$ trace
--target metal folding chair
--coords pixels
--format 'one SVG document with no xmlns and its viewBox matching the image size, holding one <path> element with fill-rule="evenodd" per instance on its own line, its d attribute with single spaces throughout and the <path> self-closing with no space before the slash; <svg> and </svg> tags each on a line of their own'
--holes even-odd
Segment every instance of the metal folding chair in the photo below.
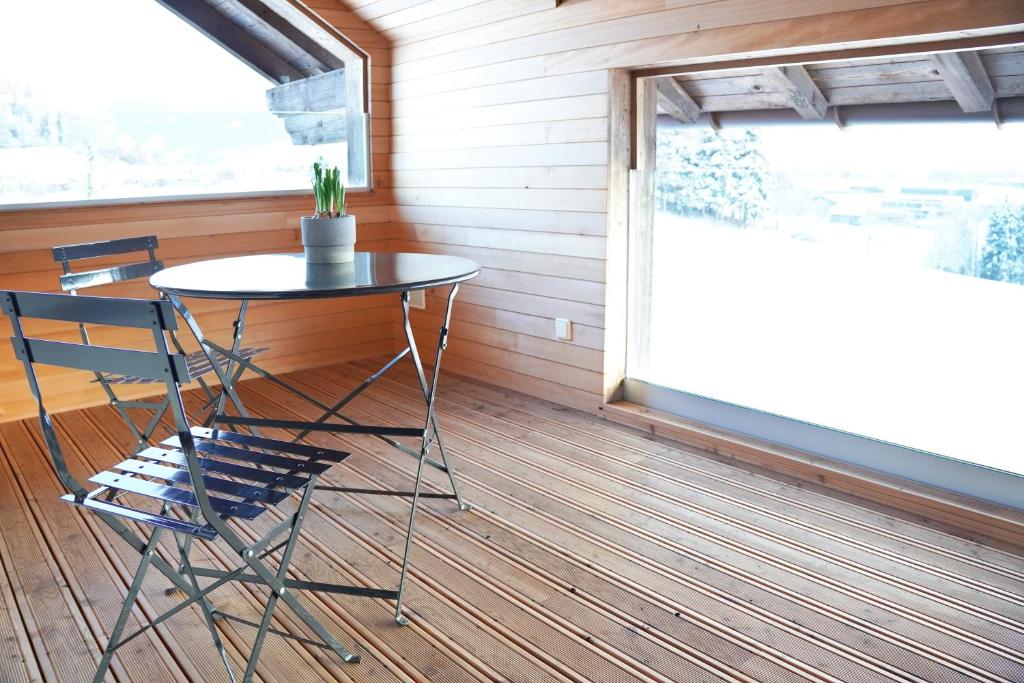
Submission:
<svg viewBox="0 0 1024 683">
<path fill-rule="evenodd" d="M 52 248 L 53 259 L 62 265 L 63 273 L 60 277 L 61 289 L 75 296 L 82 289 L 134 280 L 150 276 L 163 268 L 163 263 L 156 258 L 158 241 L 155 235 L 59 246 Z M 144 377 L 119 373 L 95 373 L 95 382 L 101 385 L 110 403 L 116 410 L 136 440 L 135 453 L 148 446 L 155 430 L 169 406 L 168 401 L 121 400 L 112 388 L 117 385 L 134 385 L 155 383 Z M 198 350 L 185 355 L 190 375 L 199 385 L 206 397 L 206 401 L 199 411 L 209 410 L 201 423 L 209 427 L 215 415 L 223 410 L 226 396 L 224 391 L 214 392 L 203 377 L 215 372 L 213 358 L 217 361 L 233 387 L 246 367 L 229 358 Z M 97 269 L 73 272 L 71 264 L 97 258 L 127 255 L 147 251 L 146 259 Z M 237 355 L 248 362 L 266 349 L 246 347 L 237 349 Z M 151 411 L 151 415 L 144 425 L 136 423 L 129 414 L 128 409 Z M 176 335 L 172 332 L 168 335 L 175 349 L 181 354 L 185 352 Z M 90 343 L 89 333 L 84 323 L 78 326 L 83 343 Z"/>
<path fill-rule="evenodd" d="M 42 432 L 58 478 L 70 493 L 61 499 L 97 514 L 142 557 L 93 679 L 97 683 L 104 678 L 116 649 L 192 604 L 197 604 L 231 680 L 237 680 L 214 622 L 215 615 L 258 628 L 242 681 L 251 679 L 268 632 L 328 649 L 350 663 L 360 659 L 348 651 L 298 602 L 291 588 L 308 583 L 286 577 L 318 476 L 349 456 L 345 452 L 202 427 L 189 427 L 178 387 L 191 378 L 186 355 L 170 351 L 165 336 L 177 328 L 173 308 L 169 302 L 24 292 L 0 291 L 0 305 L 12 323 L 14 353 L 23 363 L 30 388 L 37 401 Z M 52 365 L 108 375 L 118 373 L 164 384 L 177 435 L 163 443 L 171 448 L 148 447 L 88 480 L 98 486 L 89 492 L 69 471 L 50 416 L 45 409 L 34 366 Z M 155 352 L 25 337 L 21 318 L 151 330 Z M 124 630 L 148 569 L 157 569 L 187 598 L 127 636 Z M 215 610 L 207 596 L 230 581 L 262 584 L 271 591 L 260 623 Z M 241 559 L 241 567 L 227 571 L 193 567 L 188 557 L 194 540 L 212 541 L 220 537 Z M 294 492 L 302 494 L 295 511 L 273 526 L 257 542 L 245 542 L 235 526 L 250 523 Z M 287 604 L 319 641 L 271 628 L 271 621 L 279 600 Z M 170 531 L 176 540 L 176 567 L 162 557 L 157 546 L 163 532 Z M 276 570 L 268 564 L 268 558 L 281 550 L 280 562 Z M 216 579 L 202 588 L 199 576 Z M 151 529 L 148 538 L 133 529 Z"/>
</svg>

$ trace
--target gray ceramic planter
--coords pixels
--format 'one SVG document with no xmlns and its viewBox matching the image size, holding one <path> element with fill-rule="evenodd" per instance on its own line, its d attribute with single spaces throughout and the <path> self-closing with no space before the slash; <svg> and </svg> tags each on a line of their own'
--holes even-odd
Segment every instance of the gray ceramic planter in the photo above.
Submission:
<svg viewBox="0 0 1024 683">
<path fill-rule="evenodd" d="M 351 262 L 354 258 L 354 248 L 356 240 L 356 221 L 354 215 L 344 215 L 339 217 L 327 218 L 301 217 L 301 240 L 303 245 L 307 263 L 318 264 Z"/>
</svg>

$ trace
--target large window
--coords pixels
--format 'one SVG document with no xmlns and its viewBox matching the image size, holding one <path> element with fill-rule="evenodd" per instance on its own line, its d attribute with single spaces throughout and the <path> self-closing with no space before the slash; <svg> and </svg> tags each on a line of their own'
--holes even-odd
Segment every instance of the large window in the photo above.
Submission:
<svg viewBox="0 0 1024 683">
<path fill-rule="evenodd" d="M 53 0 L 45 3 L 22 2 L 5 5 L 0 23 L 0 201 L 0 206 L 47 202 L 306 189 L 310 163 L 320 156 L 345 168 L 347 143 L 296 144 L 280 117 L 268 109 L 267 90 L 276 85 L 153 0 Z"/>
<path fill-rule="evenodd" d="M 653 232 L 648 281 L 641 283 L 649 317 L 647 333 L 630 340 L 629 377 L 725 404 L 1024 475 L 1024 194 L 1024 124 L 997 126 L 990 122 L 856 124 L 843 130 L 830 123 L 732 127 L 716 132 L 706 125 L 665 124 L 658 127 Z"/>
</svg>

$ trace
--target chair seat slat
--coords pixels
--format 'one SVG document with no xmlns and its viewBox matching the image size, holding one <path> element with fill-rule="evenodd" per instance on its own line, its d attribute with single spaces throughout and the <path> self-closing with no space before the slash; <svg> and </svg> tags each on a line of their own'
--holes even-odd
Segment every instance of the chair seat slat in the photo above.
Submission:
<svg viewBox="0 0 1024 683">
<path fill-rule="evenodd" d="M 257 501 L 275 505 L 288 496 L 287 492 L 260 487 L 211 476 L 204 476 L 203 481 L 207 490 L 230 495 L 250 501 Z M 190 473 L 184 469 L 175 468 L 153 463 L 148 463 L 135 459 L 128 459 L 116 465 L 115 469 L 140 475 L 158 478 L 164 480 L 188 485 L 192 484 Z"/>
<path fill-rule="evenodd" d="M 158 381 L 147 378 L 134 376 L 110 375 L 103 379 L 109 384 L 127 385 L 154 384 L 158 383 Z M 92 380 L 92 382 L 97 383 L 102 380 Z"/>
<path fill-rule="evenodd" d="M 264 448 L 326 461 L 333 463 L 339 463 L 346 459 L 351 453 L 310 445 L 273 439 L 234 432 L 201 427 L 192 427 L 191 431 L 194 437 L 207 440 L 224 441 L 257 448 Z"/>
<path fill-rule="evenodd" d="M 218 535 L 211 527 L 197 524 L 174 518 L 151 513 L 93 498 L 87 498 L 79 503 L 72 494 L 68 494 L 61 497 L 62 501 L 104 513 L 127 518 L 143 523 L 162 527 L 178 533 L 184 533 L 209 540 L 215 539 Z"/>
<path fill-rule="evenodd" d="M 188 379 L 194 379 L 213 372 L 213 367 L 202 351 L 195 351 L 185 355 L 185 361 L 188 368 Z M 103 381 L 109 384 L 145 384 L 156 383 L 156 380 L 140 377 L 115 374 L 104 377 Z M 244 347 L 240 350 L 238 355 L 246 360 L 250 360 L 267 349 L 263 348 Z M 218 357 L 218 361 L 222 369 L 227 367 L 229 359 L 222 357 Z M 95 383 L 101 380 L 91 380 Z"/>
<path fill-rule="evenodd" d="M 198 507 L 195 494 L 190 491 L 143 480 L 137 477 L 106 471 L 97 474 L 89 479 L 94 483 L 151 498 L 191 507 Z M 250 520 L 254 519 L 264 512 L 266 508 L 251 504 L 208 495 L 209 500 L 213 509 L 219 514 L 229 517 L 239 517 Z"/>
<path fill-rule="evenodd" d="M 321 474 L 329 469 L 332 464 L 298 458 L 249 450 L 206 441 L 196 441 L 195 446 L 197 452 L 272 467 L 309 474 Z M 161 444 L 180 448 L 180 441 L 176 435 L 163 441 Z"/>
<path fill-rule="evenodd" d="M 277 486 L 292 490 L 304 487 L 309 482 L 308 478 L 264 469 L 258 469 L 210 458 L 198 457 L 197 461 L 201 469 L 261 483 L 270 486 Z M 137 457 L 152 459 L 182 467 L 187 466 L 187 459 L 183 453 L 176 451 L 169 451 L 151 447 L 139 453 Z"/>
<path fill-rule="evenodd" d="M 214 371 L 213 365 L 212 365 L 204 352 L 200 351 L 195 351 L 186 355 L 186 360 L 191 378 L 196 378 L 210 373 Z M 238 351 L 238 356 L 248 361 L 264 351 L 266 351 L 266 347 L 243 347 Z M 217 354 L 216 359 L 222 370 L 227 368 L 232 359 Z"/>
</svg>

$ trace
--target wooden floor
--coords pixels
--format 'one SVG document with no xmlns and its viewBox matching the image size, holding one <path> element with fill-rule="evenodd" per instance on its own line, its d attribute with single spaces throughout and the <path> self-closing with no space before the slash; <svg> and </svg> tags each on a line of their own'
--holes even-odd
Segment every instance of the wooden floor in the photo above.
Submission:
<svg viewBox="0 0 1024 683">
<path fill-rule="evenodd" d="M 1024 681 L 1024 559 L 924 525 L 762 472 L 732 466 L 585 415 L 473 382 L 447 377 L 439 407 L 460 480 L 475 509 L 460 514 L 448 500 L 426 500 L 420 520 L 408 601 L 411 626 L 397 627 L 384 601 L 313 596 L 307 601 L 364 660 L 360 665 L 344 665 L 307 646 L 270 636 L 258 671 L 263 680 L 280 682 L 347 681 L 695 681 L 716 680 L 787 681 Z M 136 561 L 96 518 L 62 504 L 34 422 L 0 424 L 0 681 L 88 681 Z M 395 582 L 409 500 L 321 493 L 306 524 L 308 543 L 296 560 L 301 576 L 388 587 Z M 125 646 L 115 659 L 112 679 L 119 681 L 218 681 L 227 679 L 195 611 L 187 611 Z M 125 436 L 109 407 L 58 415 L 59 427 L 77 435 L 66 449 L 73 468 L 84 474 L 110 464 L 123 453 Z M 413 460 L 366 438 L 324 437 L 325 443 L 342 444 L 355 454 L 328 478 L 354 486 L 408 487 Z M 387 377 L 353 404 L 349 415 L 375 424 L 398 417 L 411 424 L 421 413 L 408 372 Z M 312 416 L 312 410 L 262 380 L 243 383 L 243 400 L 257 414 L 282 417 Z M 374 364 L 356 363 L 291 375 L 325 400 L 356 384 Z M 218 591 L 214 601 L 225 610 L 255 616 L 264 594 L 243 584 Z M 136 617 L 153 616 L 173 602 L 159 576 L 146 585 Z M 236 662 L 241 662 L 253 632 L 230 623 L 221 627 Z M 236 566 L 224 547 L 199 548 L 205 566 Z M 443 479 L 431 472 L 431 489 L 443 491 Z M 285 609 L 277 627 L 295 628 Z"/>
</svg>

